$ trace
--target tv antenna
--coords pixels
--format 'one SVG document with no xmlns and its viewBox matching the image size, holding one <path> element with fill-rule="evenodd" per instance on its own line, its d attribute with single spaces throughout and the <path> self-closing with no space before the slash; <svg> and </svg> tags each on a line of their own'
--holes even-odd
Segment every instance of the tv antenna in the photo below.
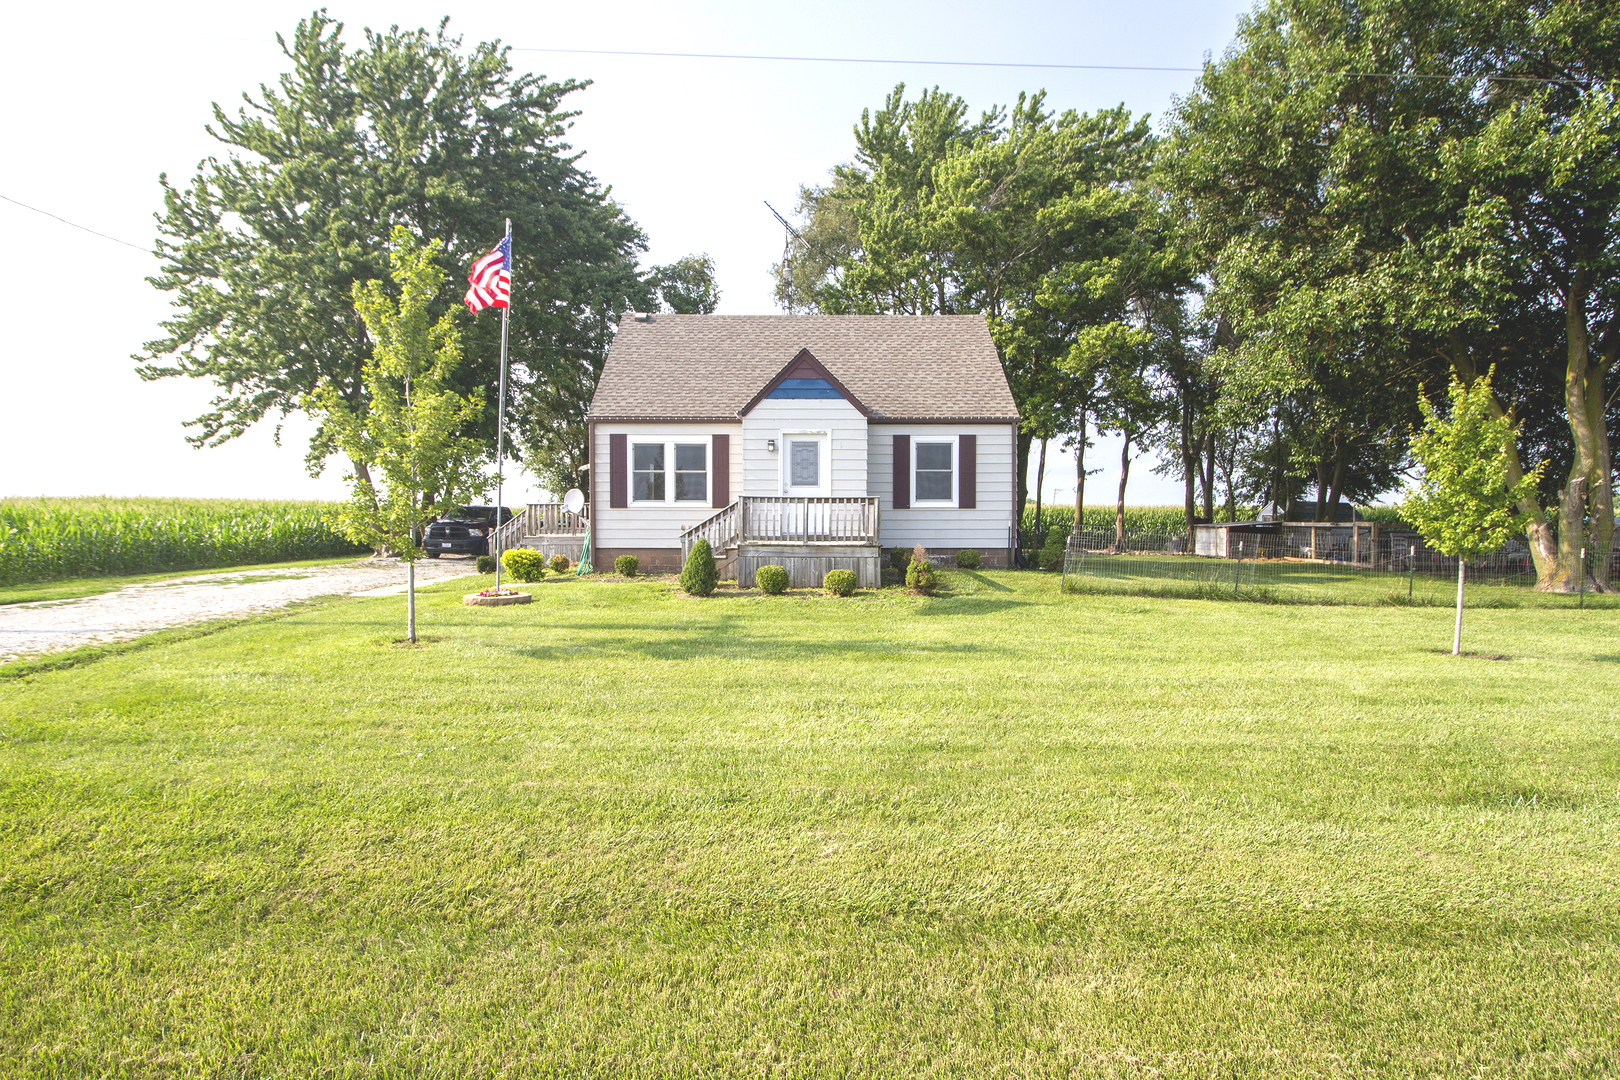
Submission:
<svg viewBox="0 0 1620 1080">
<path fill-rule="evenodd" d="M 809 246 L 802 234 L 767 201 L 762 200 L 775 218 L 785 228 L 784 248 L 781 264 L 788 314 L 794 314 L 794 307 L 792 287 L 792 243 L 796 238 L 805 248 Z"/>
</svg>

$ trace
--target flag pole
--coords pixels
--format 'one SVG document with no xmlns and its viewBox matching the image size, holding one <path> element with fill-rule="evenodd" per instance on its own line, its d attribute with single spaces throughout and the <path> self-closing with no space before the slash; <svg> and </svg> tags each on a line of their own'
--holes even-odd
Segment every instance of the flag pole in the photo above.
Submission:
<svg viewBox="0 0 1620 1080">
<path fill-rule="evenodd" d="M 495 527 L 495 557 L 496 561 L 495 580 L 496 595 L 500 594 L 502 561 L 502 542 L 504 533 L 502 515 L 504 504 L 503 486 L 504 478 L 504 416 L 507 358 L 508 324 L 512 291 L 509 286 L 507 305 L 502 308 L 502 318 L 497 421 L 497 496 L 494 519 Z M 511 225 L 509 217 L 506 223 L 507 256 L 511 259 Z"/>
</svg>

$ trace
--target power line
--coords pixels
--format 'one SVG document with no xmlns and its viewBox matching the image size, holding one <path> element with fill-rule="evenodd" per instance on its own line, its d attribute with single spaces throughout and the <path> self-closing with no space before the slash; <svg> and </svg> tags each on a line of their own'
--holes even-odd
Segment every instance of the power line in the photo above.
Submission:
<svg viewBox="0 0 1620 1080">
<path fill-rule="evenodd" d="M 57 221 L 99 237 L 143 252 L 147 254 L 157 254 L 150 249 L 109 235 L 71 221 L 58 215 L 1 194 L 0 199 L 51 218 Z"/>
<path fill-rule="evenodd" d="M 1203 68 L 1134 66 L 952 60 L 905 59 L 703 53 L 525 47 L 513 47 L 513 51 L 655 58 L 746 60 L 782 62 L 831 63 L 1045 69 L 1070 70 L 1162 72 L 1167 73 L 1197 73 Z"/>
<path fill-rule="evenodd" d="M 511 46 L 513 52 L 654 58 L 734 60 L 809 63 L 969 67 L 1083 71 L 1167 73 L 1201 73 L 1205 67 L 1152 66 L 890 58 L 701 53 Z M 1375 79 L 1478 80 L 1548 84 L 1588 85 L 1580 80 L 1548 78 L 1522 75 L 1462 75 L 1438 73 L 1339 71 L 1306 71 L 1290 72 L 1285 69 L 1280 73 L 1300 77 L 1326 77 L 1371 78 Z"/>
</svg>

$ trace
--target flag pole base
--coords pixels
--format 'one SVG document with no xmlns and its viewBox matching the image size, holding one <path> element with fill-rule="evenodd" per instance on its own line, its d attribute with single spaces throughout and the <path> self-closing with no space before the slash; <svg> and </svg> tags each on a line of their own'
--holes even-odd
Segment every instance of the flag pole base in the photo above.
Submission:
<svg viewBox="0 0 1620 1080">
<path fill-rule="evenodd" d="M 507 593 L 500 595 L 481 595 L 476 593 L 463 595 L 463 604 L 470 606 L 505 606 L 519 604 L 529 604 L 532 600 L 532 594 L 526 593 Z"/>
</svg>

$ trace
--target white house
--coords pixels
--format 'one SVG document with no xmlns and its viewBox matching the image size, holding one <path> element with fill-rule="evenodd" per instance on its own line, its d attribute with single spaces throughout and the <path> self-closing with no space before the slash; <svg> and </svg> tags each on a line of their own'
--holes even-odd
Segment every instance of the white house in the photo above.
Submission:
<svg viewBox="0 0 1620 1080">
<path fill-rule="evenodd" d="M 864 586 L 876 586 L 883 549 L 922 543 L 932 555 L 949 557 L 965 547 L 980 551 L 987 566 L 1006 565 L 1013 541 L 1017 410 L 983 316 L 701 316 L 633 314 L 621 320 L 588 414 L 590 457 L 589 513 L 595 566 L 606 569 L 619 554 L 635 554 L 646 571 L 676 571 L 696 538 L 708 538 L 723 566 L 747 586 L 759 564 L 784 564 L 797 585 L 819 585 L 822 573 L 836 566 L 856 570 Z"/>
</svg>

